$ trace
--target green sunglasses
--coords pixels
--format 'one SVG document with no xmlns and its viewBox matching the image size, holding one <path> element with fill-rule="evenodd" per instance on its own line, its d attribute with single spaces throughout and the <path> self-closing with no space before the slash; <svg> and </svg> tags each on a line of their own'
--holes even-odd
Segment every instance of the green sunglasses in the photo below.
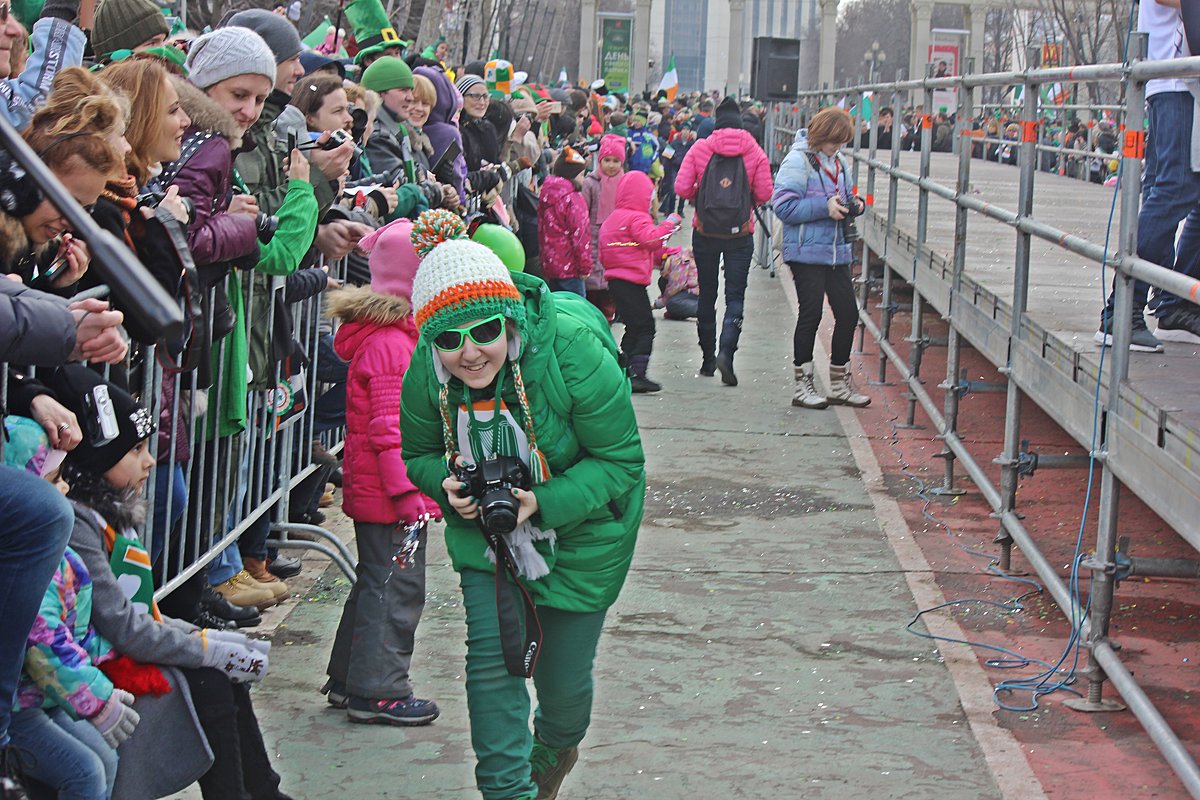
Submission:
<svg viewBox="0 0 1200 800">
<path fill-rule="evenodd" d="M 446 352 L 453 352 L 462 348 L 468 336 L 477 346 L 486 346 L 496 341 L 504 333 L 504 314 L 497 314 L 480 321 L 468 328 L 451 328 L 437 335 L 432 342 L 440 350 Z"/>
</svg>

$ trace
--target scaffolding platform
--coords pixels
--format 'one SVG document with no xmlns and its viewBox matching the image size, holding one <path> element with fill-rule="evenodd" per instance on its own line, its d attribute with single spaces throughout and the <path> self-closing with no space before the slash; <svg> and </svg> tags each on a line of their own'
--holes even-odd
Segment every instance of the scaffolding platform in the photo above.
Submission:
<svg viewBox="0 0 1200 800">
<path fill-rule="evenodd" d="M 1010 366 L 1010 379 L 1087 449 L 1091 445 L 1097 405 L 1096 384 L 1101 365 L 1101 349 L 1094 340 L 1112 272 L 1102 282 L 1099 265 L 1037 238 L 1032 239 L 1027 314 L 1019 336 L 1012 340 L 1011 317 L 1016 233 L 1012 227 L 978 214 L 968 215 L 966 262 L 952 323 L 972 345 L 998 367 Z M 1123 402 L 1117 417 L 1109 419 L 1108 464 L 1116 476 L 1200 551 L 1200 391 L 1200 344 L 1165 342 L 1164 353 L 1131 353 L 1128 383 L 1122 387 Z M 953 282 L 954 205 L 936 196 L 930 196 L 926 245 L 917 253 L 916 225 L 919 189 L 913 184 L 899 181 L 895 228 L 888 230 L 888 176 L 879 174 L 875 188 L 876 203 L 861 223 L 865 244 L 899 276 L 910 282 L 939 314 L 949 315 Z M 1035 214 L 1040 221 L 1104 245 L 1114 189 L 1040 171 L 1036 174 Z M 974 158 L 971 164 L 970 193 L 1005 208 L 1018 208 L 1018 168 Z M 958 167 L 958 155 L 931 154 L 930 179 L 953 187 Z M 902 153 L 900 169 L 917 172 L 919 153 Z M 1114 213 L 1109 249 L 1117 249 L 1117 225 Z M 1111 359 L 1106 357 L 1101 384 L 1106 393 Z"/>
</svg>

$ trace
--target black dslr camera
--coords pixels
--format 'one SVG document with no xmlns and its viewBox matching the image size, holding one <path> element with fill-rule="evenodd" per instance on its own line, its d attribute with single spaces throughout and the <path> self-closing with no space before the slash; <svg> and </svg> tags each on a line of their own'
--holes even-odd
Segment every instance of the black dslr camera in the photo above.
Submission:
<svg viewBox="0 0 1200 800">
<path fill-rule="evenodd" d="M 137 206 L 152 209 L 156 209 L 166 196 L 166 192 L 149 190 L 137 196 Z M 184 225 L 190 225 L 195 219 L 195 205 L 189 198 L 183 197 L 179 197 L 180 202 L 182 203 L 187 213 L 187 219 Z"/>
<path fill-rule="evenodd" d="M 477 499 L 480 516 L 479 523 L 486 533 L 503 534 L 512 532 L 516 527 L 520 503 L 512 494 L 513 488 L 527 490 L 531 487 L 531 477 L 528 469 L 520 459 L 508 456 L 500 456 L 477 464 L 461 464 L 455 468 L 456 476 L 468 486 L 468 493 Z"/>
<path fill-rule="evenodd" d="M 846 243 L 853 244 L 861 239 L 861 234 L 858 229 L 855 218 L 865 213 L 865 205 L 862 200 L 852 194 L 838 199 L 848 210 L 847 214 L 840 222 L 843 238 Z"/>
<path fill-rule="evenodd" d="M 277 216 L 267 214 L 266 212 L 258 211 L 255 221 L 257 238 L 261 244 L 268 244 L 272 239 L 279 225 L 279 220 Z"/>
</svg>

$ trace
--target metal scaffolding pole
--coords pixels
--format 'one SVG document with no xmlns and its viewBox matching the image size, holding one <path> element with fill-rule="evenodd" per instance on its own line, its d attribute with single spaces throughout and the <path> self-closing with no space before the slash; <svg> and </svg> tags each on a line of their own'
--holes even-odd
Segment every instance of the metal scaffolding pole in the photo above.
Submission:
<svg viewBox="0 0 1200 800">
<path fill-rule="evenodd" d="M 1035 84 L 1025 79 L 1021 123 L 1021 141 L 1018 159 L 1019 169 L 1018 202 L 1016 212 L 1019 217 L 1033 217 L 1034 187 L 1037 166 L 1038 114 L 1039 91 Z M 1001 467 L 1000 488 L 1004 511 L 1015 511 L 1020 460 L 1022 393 L 1016 382 L 1009 379 L 1006 399 L 1003 450 L 997 462 Z M 1005 374 L 1009 374 L 1012 363 L 1012 348 L 1020 335 L 1028 300 L 1031 234 L 1018 228 L 1016 240 L 1013 293 L 1011 308 L 1009 354 Z M 1005 571 L 1011 567 L 1012 538 L 1001 527 L 996 540 L 1000 546 L 999 567 Z M 1031 46 L 1027 49 L 1026 62 L 1034 70 L 1040 56 L 1040 49 Z"/>
<path fill-rule="evenodd" d="M 960 400 L 964 389 L 959 376 L 962 340 L 960 333 L 952 323 L 966 261 L 966 242 L 969 210 L 962 206 L 956 206 L 952 281 L 945 319 L 949 322 L 947 339 L 946 378 L 941 387 L 944 391 L 944 414 L 947 433 L 956 435 Z M 955 189 L 958 197 L 969 193 L 972 147 L 970 122 L 973 117 L 974 89 L 969 86 L 960 89 L 956 128 L 959 162 Z M 964 494 L 965 490 L 954 485 L 955 453 L 945 445 L 938 456 L 944 459 L 944 472 L 942 485 L 931 490 L 933 495 L 956 496 Z M 974 73 L 974 58 L 966 58 L 964 74 Z"/>
<path fill-rule="evenodd" d="M 892 296 L 892 272 L 887 256 L 887 250 L 890 244 L 892 232 L 895 228 L 897 213 L 899 177 L 897 173 L 900 164 L 901 138 L 893 124 L 890 160 L 891 169 L 889 176 L 887 220 L 887 228 L 884 239 L 884 248 L 881 258 L 883 262 L 880 330 L 883 341 L 890 342 L 892 320 L 895 310 L 895 305 Z M 878 385 L 886 385 L 888 358 L 881 348 L 879 355 Z M 892 88 L 892 109 L 899 108 L 899 88 Z M 904 73 L 901 68 L 896 75 L 897 82 L 904 80 Z"/>
<path fill-rule="evenodd" d="M 1090 628 L 1087 644 L 1093 653 L 1086 674 L 1089 681 L 1087 699 L 1067 702 L 1075 710 L 1090 712 L 1124 710 L 1124 704 L 1103 698 L 1103 684 L 1108 677 L 1094 655 L 1101 645 L 1111 646 L 1108 636 L 1113 605 L 1116 579 L 1115 572 L 1120 492 L 1120 484 L 1106 458 L 1102 466 L 1096 550 L 1086 565 L 1092 572 Z M 1126 142 L 1121 169 L 1119 241 L 1121 254 L 1136 255 L 1140 188 L 1135 176 L 1140 174 L 1145 137 L 1144 124 L 1145 83 L 1131 78 L 1126 91 Z M 1121 405 L 1120 390 L 1128 375 L 1133 309 L 1133 278 L 1119 270 L 1116 274 L 1111 350 L 1105 410 L 1109 416 L 1119 414 Z M 1146 33 L 1137 33 L 1131 41 L 1128 55 L 1132 64 L 1144 60 L 1147 54 L 1148 38 Z M 1100 450 L 1107 454 L 1109 443 L 1106 432 Z"/>
<path fill-rule="evenodd" d="M 927 247 L 929 192 L 925 185 L 919 185 L 917 218 L 916 223 L 916 243 L 910 280 L 912 288 L 911 333 L 907 340 L 910 344 L 909 357 L 909 372 L 916 380 L 920 380 L 920 370 L 924 348 L 927 343 L 923 328 L 924 299 L 918 287 L 918 266 Z M 932 115 L 928 112 L 933 103 L 933 87 L 926 84 L 924 88 L 923 105 L 924 113 L 921 120 L 921 145 L 919 174 L 921 179 L 928 180 L 930 174 L 932 143 Z M 915 419 L 917 403 L 916 395 L 909 391 L 905 423 L 897 427 L 910 428 L 919 427 Z M 933 65 L 928 65 L 926 77 L 931 78 L 933 74 Z"/>
<path fill-rule="evenodd" d="M 860 271 L 859 278 L 860 284 L 859 307 L 865 309 L 868 303 L 872 283 L 870 273 L 870 252 L 864 239 L 860 247 Z M 868 134 L 868 158 L 873 161 L 876 156 L 878 134 L 876 120 L 878 113 L 878 103 L 872 98 L 870 112 L 866 118 Z M 868 210 L 874 203 L 875 167 L 868 166 L 866 191 L 864 201 Z M 860 324 L 858 330 L 858 339 L 857 352 L 863 353 L 866 333 L 865 326 Z M 859 184 L 859 162 L 857 157 L 854 161 L 854 181 L 856 188 Z M 858 151 L 861 138 L 856 130 L 854 140 L 854 153 Z M 870 81 L 874 83 L 874 63 L 870 67 Z M 866 224 L 865 214 L 859 225 Z M 862 99 L 864 95 L 860 94 L 860 114 Z"/>
</svg>

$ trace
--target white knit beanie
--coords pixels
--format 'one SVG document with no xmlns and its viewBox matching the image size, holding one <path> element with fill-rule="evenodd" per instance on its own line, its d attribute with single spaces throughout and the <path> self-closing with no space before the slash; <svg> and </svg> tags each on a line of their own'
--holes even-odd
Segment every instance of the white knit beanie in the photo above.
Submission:
<svg viewBox="0 0 1200 800">
<path fill-rule="evenodd" d="M 415 251 L 423 259 L 412 283 L 412 304 L 416 323 L 423 341 L 430 341 L 446 330 L 499 313 L 521 326 L 526 321 L 523 299 L 504 264 L 492 250 L 466 238 L 466 227 L 461 218 L 445 210 L 431 210 L 422 213 L 413 226 L 410 237 Z"/>
<path fill-rule="evenodd" d="M 196 39 L 191 45 L 186 63 L 189 81 L 200 89 L 206 89 L 228 78 L 246 74 L 262 75 L 270 80 L 273 89 L 276 77 L 276 62 L 273 52 L 260 35 L 248 28 L 232 26 L 217 29 Z"/>
</svg>

